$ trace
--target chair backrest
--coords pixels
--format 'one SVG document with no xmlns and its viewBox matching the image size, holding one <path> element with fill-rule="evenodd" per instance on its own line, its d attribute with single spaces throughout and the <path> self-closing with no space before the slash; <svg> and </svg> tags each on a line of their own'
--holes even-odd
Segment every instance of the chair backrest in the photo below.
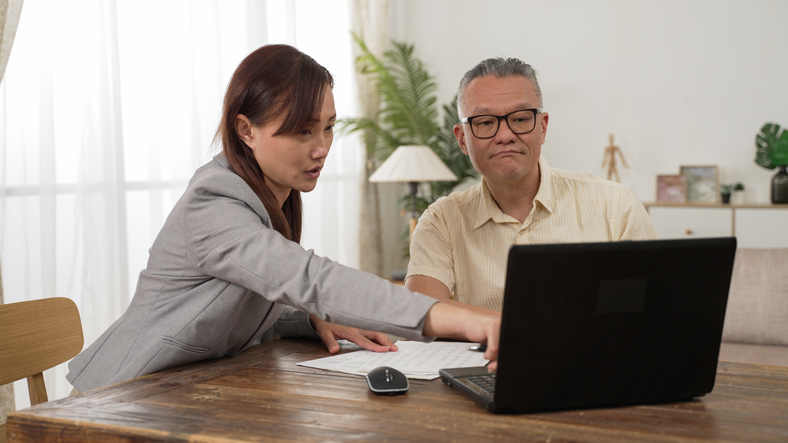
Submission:
<svg viewBox="0 0 788 443">
<path fill-rule="evenodd" d="M 27 378 L 31 406 L 48 401 L 43 375 L 43 371 L 69 360 L 79 353 L 83 346 L 83 333 L 78 309 L 72 300 L 65 298 L 49 298 L 43 299 L 0 305 L 0 385 Z"/>
</svg>

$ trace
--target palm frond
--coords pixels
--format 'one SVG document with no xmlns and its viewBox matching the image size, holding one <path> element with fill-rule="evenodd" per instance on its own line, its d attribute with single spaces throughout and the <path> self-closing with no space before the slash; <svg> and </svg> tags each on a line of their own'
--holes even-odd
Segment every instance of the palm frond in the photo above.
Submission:
<svg viewBox="0 0 788 443">
<path fill-rule="evenodd" d="M 776 168 L 772 161 L 772 148 L 778 138 L 780 127 L 778 124 L 766 123 L 756 136 L 756 155 L 755 162 L 764 168 L 771 169 Z"/>
<path fill-rule="evenodd" d="M 385 129 L 379 123 L 367 118 L 345 118 L 337 121 L 338 134 L 348 134 L 360 131 L 364 133 L 366 147 L 368 155 L 380 162 L 384 161 L 401 143 L 391 132 Z"/>
<path fill-rule="evenodd" d="M 392 47 L 379 58 L 370 52 L 363 40 L 354 33 L 353 37 L 362 53 L 356 59 L 357 69 L 363 74 L 373 76 L 377 93 L 381 96 L 381 107 L 373 118 L 358 118 L 344 119 L 338 123 L 339 134 L 363 131 L 369 158 L 380 164 L 400 145 L 417 144 L 430 146 L 447 166 L 458 176 L 459 181 L 478 176 L 469 159 L 460 149 L 453 132 L 454 125 L 459 122 L 456 109 L 456 96 L 452 103 L 439 108 L 437 97 L 437 84 L 424 65 L 414 54 L 414 45 L 393 41 Z M 422 191 L 417 202 L 417 210 L 421 212 L 439 197 L 450 193 L 456 182 L 422 183 Z M 400 202 L 403 208 L 409 210 L 409 199 L 406 195 Z M 440 110 L 443 116 L 441 121 Z"/>
<path fill-rule="evenodd" d="M 394 132 L 398 133 L 397 138 L 405 141 L 409 144 L 429 144 L 436 131 L 435 122 L 437 118 L 436 98 L 435 93 L 437 86 L 420 61 L 413 57 L 413 46 L 401 43 L 393 42 L 394 49 L 384 52 L 385 64 L 381 63 L 387 71 L 387 75 L 378 79 L 378 91 L 381 95 L 382 105 L 379 114 L 379 120 Z"/>
</svg>

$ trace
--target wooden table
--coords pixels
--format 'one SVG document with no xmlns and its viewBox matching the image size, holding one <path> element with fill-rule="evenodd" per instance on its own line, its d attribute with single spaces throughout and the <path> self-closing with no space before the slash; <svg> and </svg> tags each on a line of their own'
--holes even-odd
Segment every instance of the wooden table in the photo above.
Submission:
<svg viewBox="0 0 788 443">
<path fill-rule="evenodd" d="M 788 440 L 788 367 L 726 363 L 720 363 L 714 391 L 696 401 L 671 404 L 521 415 L 493 415 L 438 381 L 412 380 L 409 393 L 397 397 L 376 396 L 370 392 L 363 377 L 297 366 L 298 362 L 326 355 L 322 343 L 298 340 L 280 340 L 253 348 L 237 357 L 188 365 L 10 414 L 8 422 L 9 441 L 223 441 L 517 441 L 688 441 L 697 440 L 759 442 Z"/>
</svg>

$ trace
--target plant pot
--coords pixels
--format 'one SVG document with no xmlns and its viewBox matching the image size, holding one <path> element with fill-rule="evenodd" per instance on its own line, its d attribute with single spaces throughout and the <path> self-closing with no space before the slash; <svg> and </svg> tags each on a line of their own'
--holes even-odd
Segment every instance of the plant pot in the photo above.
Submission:
<svg viewBox="0 0 788 443">
<path fill-rule="evenodd" d="M 730 202 L 731 194 L 729 193 L 721 193 L 721 202 L 724 204 L 729 204 Z"/>
<path fill-rule="evenodd" d="M 780 171 L 773 176 L 771 188 L 772 194 L 772 203 L 779 204 L 788 203 L 788 170 L 787 172 L 788 165 L 779 165 Z"/>
<path fill-rule="evenodd" d="M 741 205 L 745 204 L 745 198 L 744 191 L 734 191 L 731 196 L 731 203 L 735 205 Z"/>
</svg>

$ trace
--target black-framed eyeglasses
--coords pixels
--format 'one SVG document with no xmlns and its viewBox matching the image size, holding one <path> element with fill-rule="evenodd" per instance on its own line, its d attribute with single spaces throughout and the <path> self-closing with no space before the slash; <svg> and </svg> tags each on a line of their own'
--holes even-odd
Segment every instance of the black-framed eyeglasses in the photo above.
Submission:
<svg viewBox="0 0 788 443">
<path fill-rule="evenodd" d="M 488 139 L 494 137 L 497 133 L 500 127 L 500 120 L 506 120 L 511 131 L 516 134 L 522 134 L 530 132 L 535 128 L 537 114 L 542 112 L 541 108 L 533 108 L 514 111 L 506 115 L 478 115 L 460 119 L 462 123 L 468 123 L 474 136 L 480 139 Z"/>
</svg>

